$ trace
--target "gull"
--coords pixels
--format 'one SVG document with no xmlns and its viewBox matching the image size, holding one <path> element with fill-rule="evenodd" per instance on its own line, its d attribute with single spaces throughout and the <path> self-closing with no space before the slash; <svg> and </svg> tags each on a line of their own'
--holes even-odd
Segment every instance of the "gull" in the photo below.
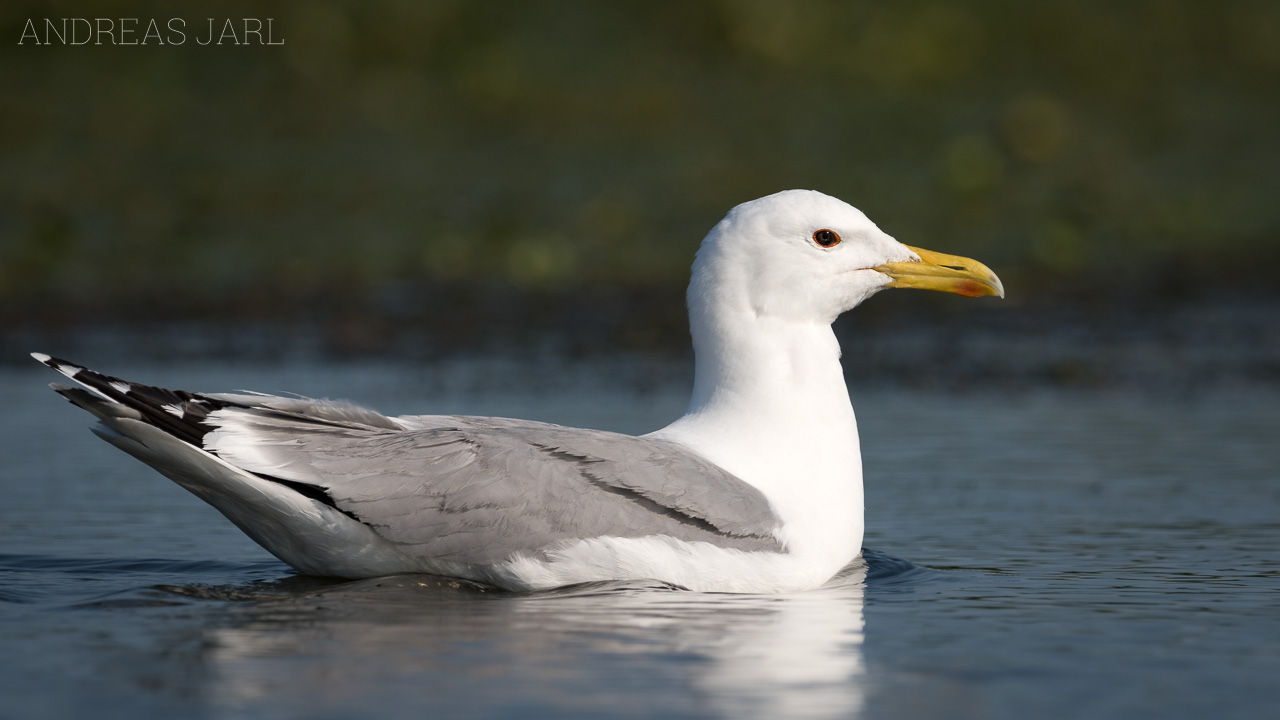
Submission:
<svg viewBox="0 0 1280 720">
<path fill-rule="evenodd" d="M 687 300 L 696 365 L 691 398 L 682 417 L 643 437 L 506 418 L 427 415 L 390 417 L 348 402 L 247 393 L 192 393 L 123 381 L 41 353 L 32 356 L 80 385 L 53 384 L 52 388 L 99 419 L 94 432 L 211 504 L 261 546 L 302 574 L 353 579 L 415 572 L 458 577 L 520 592 L 603 580 L 652 580 L 695 591 L 765 593 L 818 588 L 860 555 L 864 528 L 863 482 L 858 431 L 831 325 L 836 318 L 887 287 L 936 290 L 972 297 L 1005 295 L 994 272 L 974 260 L 906 246 L 881 230 L 854 206 L 813 190 L 789 190 L 738 205 L 708 232 L 695 256 Z"/>
</svg>

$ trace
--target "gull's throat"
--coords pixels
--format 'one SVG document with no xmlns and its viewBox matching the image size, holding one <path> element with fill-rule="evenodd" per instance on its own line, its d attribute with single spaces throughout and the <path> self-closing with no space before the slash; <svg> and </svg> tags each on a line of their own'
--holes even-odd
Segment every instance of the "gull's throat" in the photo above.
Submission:
<svg viewBox="0 0 1280 720">
<path fill-rule="evenodd" d="M 681 443 L 762 491 L 784 521 L 783 538 L 794 551 L 812 554 L 819 562 L 838 565 L 859 551 L 862 535 L 862 475 L 856 423 L 840 364 L 840 350 L 830 326 L 761 317 L 716 325 L 699 323 L 715 316 L 698 317 L 694 310 L 692 321 L 696 359 L 695 384 L 686 415 L 654 435 Z"/>
</svg>

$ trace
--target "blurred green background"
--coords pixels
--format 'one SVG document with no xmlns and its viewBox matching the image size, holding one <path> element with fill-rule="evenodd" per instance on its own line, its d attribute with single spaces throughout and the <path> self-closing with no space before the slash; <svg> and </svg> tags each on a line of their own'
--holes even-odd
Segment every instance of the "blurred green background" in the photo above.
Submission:
<svg viewBox="0 0 1280 720">
<path fill-rule="evenodd" d="M 5 2 L 0 12 L 0 322 L 11 333 L 157 321 L 312 323 L 335 327 L 336 347 L 375 348 L 406 326 L 448 348 L 497 337 L 517 344 L 562 327 L 587 338 L 596 329 L 615 347 L 646 349 L 688 345 L 681 300 L 699 238 L 731 205 L 785 188 L 810 187 L 846 199 L 903 242 L 979 258 L 1002 274 L 1010 293 L 1001 314 L 1073 308 L 1104 317 L 1115 305 L 1153 307 L 1211 297 L 1274 298 L 1280 259 L 1280 4 L 1273 1 L 1043 2 L 383 2 Z M 186 18 L 185 45 L 18 45 L 26 20 L 48 18 Z M 207 18 L 270 18 L 283 46 L 196 45 Z M 932 307 L 933 300 L 875 300 L 866 317 Z"/>
</svg>

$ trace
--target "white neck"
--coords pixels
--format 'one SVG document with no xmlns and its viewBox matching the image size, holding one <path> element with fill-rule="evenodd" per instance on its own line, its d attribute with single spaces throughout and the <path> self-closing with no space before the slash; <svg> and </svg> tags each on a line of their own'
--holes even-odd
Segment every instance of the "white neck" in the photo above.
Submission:
<svg viewBox="0 0 1280 720">
<path fill-rule="evenodd" d="M 856 423 L 839 360 L 841 351 L 829 324 L 767 315 L 742 303 L 727 303 L 690 291 L 690 315 L 696 360 L 694 389 L 685 416 L 653 435 L 681 443 L 765 493 L 784 523 L 780 535 L 792 551 L 827 556 L 837 569 L 859 552 L 863 533 L 862 475 Z"/>
</svg>

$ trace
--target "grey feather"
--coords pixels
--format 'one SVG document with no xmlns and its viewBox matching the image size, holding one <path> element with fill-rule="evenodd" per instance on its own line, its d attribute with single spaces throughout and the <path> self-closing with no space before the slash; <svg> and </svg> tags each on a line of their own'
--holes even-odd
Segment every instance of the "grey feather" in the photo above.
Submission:
<svg viewBox="0 0 1280 720">
<path fill-rule="evenodd" d="M 338 509 L 352 514 L 409 555 L 469 564 L 492 564 L 519 554 L 538 558 L 561 543 L 602 536 L 635 538 L 660 535 L 748 551 L 782 551 L 773 533 L 780 523 L 760 491 L 682 447 L 671 442 L 520 420 L 439 416 L 396 419 L 403 429 L 317 422 L 326 412 L 292 405 L 284 414 L 264 403 L 257 408 L 227 408 L 210 417 L 215 424 L 236 430 L 234 443 L 216 431 L 209 446 L 222 457 L 248 471 L 323 488 Z"/>
<path fill-rule="evenodd" d="M 345 427 L 364 426 L 396 430 L 404 429 L 398 422 L 376 411 L 346 400 L 320 400 L 303 397 L 283 397 L 253 392 L 236 393 L 201 393 L 202 397 L 209 398 L 245 408 L 259 408 L 299 419 L 309 419 Z"/>
</svg>

